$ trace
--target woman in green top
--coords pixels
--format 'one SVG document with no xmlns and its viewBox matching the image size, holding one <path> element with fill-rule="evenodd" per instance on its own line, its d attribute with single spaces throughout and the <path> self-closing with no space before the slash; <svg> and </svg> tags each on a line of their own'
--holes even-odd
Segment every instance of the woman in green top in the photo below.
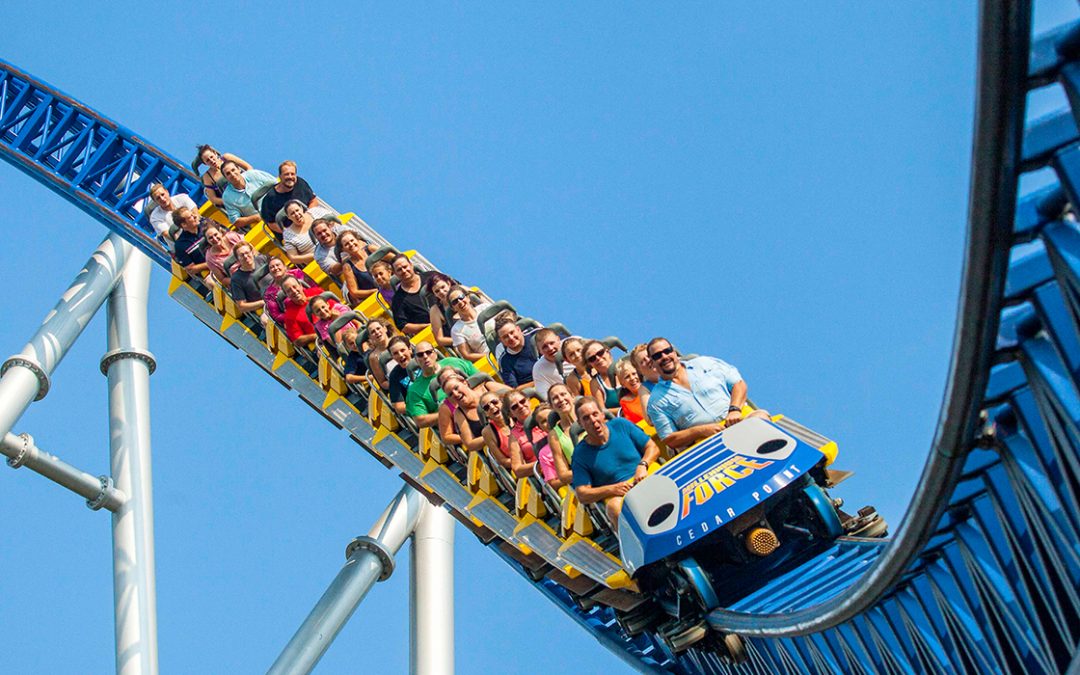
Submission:
<svg viewBox="0 0 1080 675">
<path fill-rule="evenodd" d="M 568 387 L 564 384 L 556 384 L 551 386 L 548 393 L 548 401 L 551 407 L 559 416 L 559 421 L 551 430 L 558 440 L 558 446 L 562 449 L 565 460 L 569 463 L 572 459 L 573 449 L 577 439 L 571 439 L 571 427 L 577 422 L 573 406 L 574 398 Z"/>
<path fill-rule="evenodd" d="M 552 427 L 549 439 L 552 449 L 560 449 L 561 452 L 551 452 L 557 473 L 561 476 L 570 474 L 574 446 L 577 439 L 571 439 L 571 426 L 577 423 L 573 405 L 574 398 L 566 384 L 556 384 L 551 386 L 548 392 L 548 400 L 551 407 L 559 416 L 558 422 Z"/>
</svg>

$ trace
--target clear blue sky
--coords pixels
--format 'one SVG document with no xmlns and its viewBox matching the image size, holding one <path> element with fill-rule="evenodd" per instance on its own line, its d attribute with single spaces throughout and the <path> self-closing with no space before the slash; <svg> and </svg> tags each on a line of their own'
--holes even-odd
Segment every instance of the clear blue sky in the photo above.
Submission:
<svg viewBox="0 0 1080 675">
<path fill-rule="evenodd" d="M 50 5 L 6 2 L 3 57 L 90 104 L 187 162 L 196 143 L 210 142 L 269 170 L 290 157 L 319 194 L 343 211 L 354 210 L 401 247 L 420 249 L 440 267 L 544 321 L 559 320 L 583 335 L 620 334 L 629 344 L 663 333 L 685 350 L 721 356 L 739 366 L 757 403 L 792 416 L 840 442 L 840 466 L 858 472 L 839 492 L 852 507 L 874 502 L 893 523 L 903 515 L 935 429 L 952 336 L 966 206 L 974 85 L 975 7 L 969 3 L 716 5 L 518 4 L 399 7 L 329 3 L 144 7 L 133 3 Z M 152 388 L 161 670 L 172 673 L 261 672 L 268 667 L 343 562 L 344 545 L 366 529 L 400 485 L 399 480 L 167 298 L 167 274 L 157 269 L 152 282 L 151 347 L 160 364 Z M 114 668 L 109 518 L 28 471 L 0 471 L 3 667 L 7 672 L 98 673 Z M 462 529 L 457 530 L 457 672 L 532 672 L 542 663 L 589 672 L 624 667 Z M 6 321 L 0 324 L 0 351 L 17 352 L 104 233 L 103 228 L 7 165 L 1 165 L 0 196 L 10 243 L 1 256 Z M 53 391 L 17 424 L 44 448 L 95 474 L 108 470 L 105 383 L 97 365 L 105 343 L 100 317 L 55 374 Z M 407 667 L 407 577 L 404 559 L 398 575 L 374 589 L 322 662 L 321 672 L 403 672 Z M 1043 28 L 1075 15 L 1075 5 L 1057 1 L 1036 15 Z M 1058 94 L 1032 102 L 1039 110 L 1054 108 Z"/>
</svg>

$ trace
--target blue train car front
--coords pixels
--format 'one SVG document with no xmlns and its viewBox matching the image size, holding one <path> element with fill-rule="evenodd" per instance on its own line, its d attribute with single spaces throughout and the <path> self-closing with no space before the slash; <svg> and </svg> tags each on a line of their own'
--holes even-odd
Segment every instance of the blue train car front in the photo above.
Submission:
<svg viewBox="0 0 1080 675">
<path fill-rule="evenodd" d="M 739 523 L 748 527 L 762 518 L 745 517 L 792 483 L 806 484 L 802 478 L 823 460 L 822 452 L 792 436 L 770 421 L 751 417 L 684 452 L 636 485 L 625 497 L 618 533 L 623 562 L 631 576 L 641 568 L 669 557 L 726 527 Z M 817 505 L 823 510 L 833 508 L 829 503 Z M 825 495 L 815 486 L 822 500 Z"/>
</svg>

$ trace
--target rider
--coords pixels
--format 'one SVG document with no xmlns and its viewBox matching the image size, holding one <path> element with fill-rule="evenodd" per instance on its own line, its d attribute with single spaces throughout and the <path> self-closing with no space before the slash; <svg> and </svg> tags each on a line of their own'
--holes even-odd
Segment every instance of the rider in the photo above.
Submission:
<svg viewBox="0 0 1080 675">
<path fill-rule="evenodd" d="M 429 384 L 435 377 L 438 369 L 449 366 L 458 369 L 467 377 L 477 373 L 476 368 L 472 363 L 457 357 L 445 357 L 440 359 L 440 354 L 430 342 L 422 341 L 416 344 L 414 354 L 421 369 L 420 373 L 414 375 L 413 381 L 409 386 L 406 397 L 406 414 L 413 418 L 419 428 L 435 426 L 438 420 L 438 405 L 445 397 L 445 393 L 440 389 L 434 396 L 429 388 Z"/>
<path fill-rule="evenodd" d="M 668 339 L 656 336 L 646 345 L 649 358 L 660 373 L 661 379 L 654 387 L 647 406 L 647 413 L 664 443 L 673 450 L 683 449 L 717 433 L 725 427 L 738 423 L 743 419 L 743 407 L 747 399 L 747 384 L 735 367 L 717 358 L 704 356 L 682 361 Z M 749 413 L 746 417 L 769 417 L 767 411 L 759 409 Z"/>
<path fill-rule="evenodd" d="M 573 475 L 572 484 L 581 503 L 588 504 L 603 501 L 613 529 L 617 532 L 618 518 L 625 494 L 638 482 L 646 477 L 649 465 L 659 458 L 659 446 L 636 425 L 623 418 L 606 419 L 605 411 L 594 397 L 580 397 L 575 406 L 577 418 L 585 432 L 585 437 L 575 446 L 571 467 Z"/>
</svg>

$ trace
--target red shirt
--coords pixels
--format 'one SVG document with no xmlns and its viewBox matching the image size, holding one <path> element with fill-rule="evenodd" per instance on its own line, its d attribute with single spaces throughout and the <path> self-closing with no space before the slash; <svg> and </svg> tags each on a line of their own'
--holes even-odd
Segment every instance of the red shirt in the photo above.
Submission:
<svg viewBox="0 0 1080 675">
<path fill-rule="evenodd" d="M 316 333 L 314 326 L 308 319 L 306 312 L 306 304 L 296 306 L 290 298 L 286 297 L 284 302 L 285 310 L 284 322 L 287 336 L 291 341 L 296 341 L 299 337 Z M 324 290 L 318 287 L 304 288 L 304 295 L 308 298 L 320 295 Z"/>
</svg>

